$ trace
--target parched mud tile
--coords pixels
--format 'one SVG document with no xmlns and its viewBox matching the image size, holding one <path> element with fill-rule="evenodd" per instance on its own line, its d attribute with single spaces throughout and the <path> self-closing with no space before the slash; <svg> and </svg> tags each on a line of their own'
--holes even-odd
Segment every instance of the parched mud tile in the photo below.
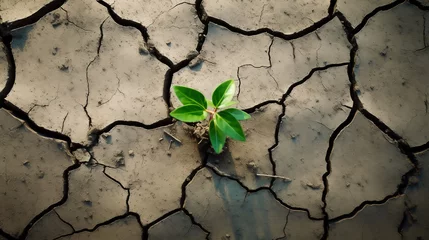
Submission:
<svg viewBox="0 0 429 240">
<path fill-rule="evenodd" d="M 10 22 L 27 17 L 35 12 L 45 5 L 51 2 L 53 0 L 31 0 L 27 1 L 17 0 L 6 0 L 8 1 L 3 1 L 0 5 L 0 23 L 5 22 Z"/>
<path fill-rule="evenodd" d="M 342 12 L 345 16 L 352 24 L 355 27 L 362 22 L 363 18 L 377 8 L 394 2 L 394 0 L 379 0 L 375 1 L 369 0 L 358 1 L 346 0 L 341 0 L 337 2 L 337 9 Z"/>
<path fill-rule="evenodd" d="M 182 69 L 173 76 L 173 85 L 182 85 L 200 90 L 205 96 L 210 97 L 217 85 L 228 79 L 233 79 L 237 80 L 237 70 L 240 65 L 251 64 L 254 66 L 269 66 L 268 50 L 271 40 L 269 36 L 265 34 L 261 34 L 256 36 L 247 37 L 230 31 L 224 28 L 214 24 L 209 24 L 209 28 L 206 40 L 204 44 L 200 55 L 190 63 L 188 67 Z M 177 106 L 178 101 L 175 96 L 172 100 L 175 106 Z M 236 81 L 237 86 L 240 83 Z"/>
<path fill-rule="evenodd" d="M 224 173 L 229 175 L 238 179 L 250 189 L 255 189 L 262 186 L 269 186 L 271 178 L 263 177 L 257 177 L 256 173 L 273 175 L 272 166 L 269 157 L 268 149 L 275 143 L 275 131 L 279 116 L 282 112 L 282 106 L 275 104 L 271 104 L 252 114 L 252 118 L 241 123 L 246 135 L 246 142 L 242 142 L 233 140 L 228 140 L 228 148 L 222 155 L 210 155 L 208 162 Z"/>
<path fill-rule="evenodd" d="M 368 205 L 354 216 L 353 218 L 344 220 L 338 223 L 334 223 L 330 225 L 329 234 L 329 239 L 341 240 L 346 239 L 354 240 L 367 239 L 387 239 L 398 240 L 402 239 L 400 234 L 398 232 L 398 227 L 402 221 L 404 210 L 404 197 L 402 196 L 397 198 L 391 199 L 384 204 L 380 205 Z"/>
<path fill-rule="evenodd" d="M 101 226 L 92 232 L 86 231 L 78 233 L 64 237 L 58 239 L 60 240 L 92 240 L 96 239 L 111 240 L 123 239 L 132 240 L 138 240 L 142 239 L 142 229 L 137 220 L 135 216 L 129 216 L 123 219 L 119 219 L 110 224 Z"/>
<path fill-rule="evenodd" d="M 108 220 L 114 217 L 125 213 L 127 210 L 126 202 L 128 194 L 120 185 L 109 178 L 103 173 L 103 166 L 97 165 L 90 168 L 82 164 L 79 168 L 71 172 L 69 176 L 69 191 L 67 201 L 62 205 L 56 209 L 61 218 L 68 222 L 77 230 L 94 228 L 97 224 Z"/>
<path fill-rule="evenodd" d="M 148 25 L 148 32 L 150 36 L 150 42 L 163 54 L 176 63 L 187 58 L 187 55 L 196 49 L 198 42 L 199 33 L 202 33 L 204 26 L 198 18 L 194 6 L 190 4 L 182 4 L 176 6 L 163 14 L 159 15 L 149 27 Z"/>
<path fill-rule="evenodd" d="M 330 159 L 332 166 L 332 172 L 328 177 L 329 189 L 326 200 L 327 204 L 327 211 L 330 218 L 349 213 L 356 207 L 366 200 L 381 200 L 385 197 L 396 192 L 398 184 L 401 182 L 402 177 L 412 166 L 408 159 L 400 151 L 394 144 L 389 142 L 386 136 L 375 126 L 361 114 L 358 113 L 351 124 L 340 133 L 336 140 Z"/>
<path fill-rule="evenodd" d="M 205 239 L 206 235 L 197 225 L 193 225 L 190 219 L 185 213 L 181 211 L 172 215 L 156 224 L 149 229 L 149 240 L 163 240 L 167 239 L 184 240 L 201 240 Z"/>
<path fill-rule="evenodd" d="M 63 6 L 65 10 L 60 9 L 48 14 L 35 24 L 14 31 L 12 46 L 17 68 L 16 83 L 8 98 L 13 103 L 23 110 L 29 113 L 30 117 L 40 126 L 69 135 L 75 142 L 85 142 L 88 129 L 88 119 L 85 113 L 84 108 L 88 91 L 86 76 L 86 68 L 97 54 L 98 41 L 100 36 L 99 26 L 107 15 L 102 7 L 94 1 L 82 1 L 69 1 Z"/>
<path fill-rule="evenodd" d="M 42 138 L 29 130 L 5 111 L 0 109 L 0 147 L 1 151 L 0 164 L 1 173 L 0 176 L 0 225 L 2 229 L 16 237 L 35 216 L 53 204 L 61 200 L 63 196 L 63 173 L 72 163 L 70 157 L 64 152 L 62 143 Z"/>
<path fill-rule="evenodd" d="M 124 187 L 129 188 L 131 193 L 129 201 L 130 211 L 138 212 L 144 225 L 158 218 L 162 215 L 180 206 L 180 200 L 182 193 L 181 188 L 182 184 L 194 169 L 198 167 L 201 163 L 196 141 L 188 137 L 181 126 L 175 125 L 169 127 L 154 130 L 125 126 L 119 126 L 115 128 L 101 139 L 101 143 L 94 148 L 94 156 L 98 162 L 118 168 L 117 169 L 107 168 L 106 173 L 120 182 Z M 177 138 L 181 140 L 182 144 L 173 141 L 169 150 L 171 139 L 163 131 L 173 134 Z"/>
<path fill-rule="evenodd" d="M 295 211 L 290 210 L 279 203 L 268 190 L 261 190 L 253 193 L 249 193 L 236 182 L 227 178 L 222 178 L 209 170 L 205 169 L 199 171 L 191 183 L 187 186 L 187 198 L 185 203 L 185 207 L 194 216 L 195 220 L 206 228 L 211 234 L 211 239 L 274 239 L 283 237 L 285 235 L 284 231 L 285 223 L 287 223 L 286 228 L 288 239 L 319 239 L 323 232 L 322 221 L 313 221 L 308 219 L 305 212 Z M 288 215 L 294 219 L 287 219 Z"/>
<path fill-rule="evenodd" d="M 112 122 L 118 120 L 130 120 L 141 121 L 147 123 L 151 123 L 161 119 L 167 117 L 167 108 L 162 97 L 164 76 L 169 68 L 154 57 L 150 56 L 143 45 L 144 41 L 139 31 L 130 27 L 121 27 L 110 18 L 102 25 L 103 33 L 103 39 L 101 44 L 99 56 L 88 68 L 88 76 L 90 89 L 88 105 L 88 112 L 92 119 L 93 124 L 95 128 L 102 128 Z"/>
<path fill-rule="evenodd" d="M 404 239 L 426 239 L 429 235 L 429 206 L 427 202 L 429 198 L 429 152 L 417 156 L 421 166 L 420 173 L 419 175 L 411 177 L 409 185 L 410 185 L 406 191 L 406 201 L 405 203 L 407 208 L 406 215 L 406 220 L 403 233 Z"/>
<path fill-rule="evenodd" d="M 30 230 L 26 239 L 31 240 L 51 240 L 56 238 L 67 234 L 71 234 L 73 231 L 72 227 L 61 220 L 57 214 L 53 211 L 51 211 L 34 224 Z"/>
<path fill-rule="evenodd" d="M 429 140 L 429 128 L 427 124 L 429 120 L 429 89 L 427 79 L 429 72 L 428 64 L 429 54 L 429 42 L 428 33 L 424 34 L 424 22 L 426 18 L 426 27 L 429 26 L 429 13 L 420 10 L 415 6 L 404 3 L 391 10 L 379 13 L 373 17 L 357 36 L 357 40 L 359 47 L 355 73 L 358 86 L 357 92 L 366 109 L 407 140 L 410 145 L 421 145 Z"/>
<path fill-rule="evenodd" d="M 279 144 L 273 151 L 273 159 L 276 164 L 277 175 L 290 178 L 291 182 L 278 179 L 274 182 L 273 189 L 283 201 L 295 207 L 300 207 L 308 209 L 313 217 L 322 217 L 322 195 L 323 187 L 322 176 L 326 170 L 325 156 L 329 145 L 328 141 L 333 132 L 348 116 L 349 110 L 341 105 L 350 103 L 348 80 L 346 67 L 336 67 L 316 73 L 302 85 L 294 88 L 286 103 L 286 112 L 279 131 Z"/>
<path fill-rule="evenodd" d="M 253 106 L 263 101 L 280 98 L 284 94 L 291 84 L 299 81 L 307 75 L 313 68 L 325 66 L 329 64 L 348 62 L 350 57 L 349 44 L 341 23 L 337 18 L 335 18 L 315 32 L 305 36 L 296 40 L 288 41 L 279 38 L 275 38 L 270 50 L 271 60 L 272 67 L 258 68 L 249 65 L 241 67 L 238 72 L 241 82 L 240 92 L 239 96 L 240 106 L 244 108 Z"/>
<path fill-rule="evenodd" d="M 328 9 L 331 2 L 327 0 L 317 1 L 312 0 L 296 1 L 277 1 L 273 0 L 253 1 L 234 1 L 222 0 L 214 1 L 204 0 L 203 5 L 208 15 L 225 21 L 234 26 L 247 30 L 254 30 L 260 28 L 268 28 L 288 34 L 290 34 L 307 28 L 328 15 Z"/>
</svg>

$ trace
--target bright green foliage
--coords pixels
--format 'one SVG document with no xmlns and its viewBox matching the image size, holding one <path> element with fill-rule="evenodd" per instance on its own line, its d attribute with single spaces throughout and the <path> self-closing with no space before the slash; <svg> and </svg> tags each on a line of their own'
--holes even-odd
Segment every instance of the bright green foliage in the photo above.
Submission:
<svg viewBox="0 0 429 240">
<path fill-rule="evenodd" d="M 170 113 L 171 116 L 184 122 L 198 122 L 203 120 L 206 118 L 208 114 L 202 106 L 196 105 L 190 104 L 192 105 L 185 105 L 180 107 L 176 109 Z"/>
<path fill-rule="evenodd" d="M 208 115 L 210 115 L 209 122 L 209 137 L 214 150 L 217 154 L 221 152 L 225 143 L 227 136 L 240 141 L 245 141 L 245 136 L 242 127 L 238 121 L 249 119 L 250 115 L 243 111 L 235 108 L 226 108 L 238 103 L 232 100 L 235 92 L 235 84 L 234 80 L 227 80 L 218 86 L 212 94 L 212 100 L 207 99 L 197 90 L 181 86 L 174 86 L 173 89 L 180 102 L 184 105 L 176 109 L 170 113 L 171 116 L 183 122 L 197 122 L 206 119 Z M 208 106 L 214 109 L 208 109 Z"/>
</svg>

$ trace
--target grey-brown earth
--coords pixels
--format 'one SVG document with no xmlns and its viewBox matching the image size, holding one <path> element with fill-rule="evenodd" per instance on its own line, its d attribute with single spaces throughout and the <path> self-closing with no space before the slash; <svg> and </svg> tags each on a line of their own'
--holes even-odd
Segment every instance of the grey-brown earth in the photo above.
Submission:
<svg viewBox="0 0 429 240">
<path fill-rule="evenodd" d="M 0 239 L 77 239 L 224 240 L 339 239 L 429 239 L 429 126 L 429 1 L 423 0 L 339 0 L 304 1 L 256 0 L 203 0 L 187 1 L 131 0 L 127 1 L 95 0 L 4 0 L 0 2 L 0 215 Z M 208 96 L 218 84 L 227 79 L 234 79 L 238 87 L 235 96 L 239 107 L 253 116 L 243 123 L 247 142 L 229 141 L 223 153 L 216 156 L 205 141 L 199 142 L 190 132 L 191 126 L 170 119 L 169 112 L 180 104 L 171 92 L 171 85 L 181 85 L 196 88 Z"/>
</svg>

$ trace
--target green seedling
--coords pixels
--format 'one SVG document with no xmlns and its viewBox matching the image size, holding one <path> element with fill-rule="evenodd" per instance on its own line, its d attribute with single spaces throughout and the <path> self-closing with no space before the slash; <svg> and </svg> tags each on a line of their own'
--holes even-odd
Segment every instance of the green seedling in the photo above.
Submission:
<svg viewBox="0 0 429 240">
<path fill-rule="evenodd" d="M 202 93 L 194 89 L 182 86 L 174 86 L 173 89 L 176 95 L 183 106 L 179 107 L 170 113 L 172 117 L 183 122 L 199 122 L 209 118 L 209 136 L 212 146 L 216 153 L 220 153 L 224 146 L 227 137 L 237 140 L 242 141 L 246 140 L 242 127 L 238 121 L 249 119 L 250 115 L 243 111 L 235 108 L 230 108 L 239 102 L 232 101 L 235 91 L 235 84 L 234 80 L 227 80 L 219 85 L 214 91 L 212 95 L 212 100 L 206 99 Z"/>
</svg>

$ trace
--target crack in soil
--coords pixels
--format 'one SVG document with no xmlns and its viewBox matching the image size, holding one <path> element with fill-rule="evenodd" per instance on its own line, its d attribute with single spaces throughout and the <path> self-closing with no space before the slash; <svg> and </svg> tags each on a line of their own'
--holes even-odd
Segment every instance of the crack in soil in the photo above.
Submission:
<svg viewBox="0 0 429 240">
<path fill-rule="evenodd" d="M 203 24 L 207 24 L 211 22 L 226 28 L 232 32 L 247 36 L 252 36 L 265 33 L 269 34 L 273 36 L 287 40 L 297 39 L 315 31 L 324 25 L 329 22 L 335 17 L 336 13 L 329 14 L 329 15 L 316 22 L 312 25 L 299 31 L 290 34 L 286 34 L 280 31 L 277 31 L 266 27 L 253 30 L 245 30 L 238 27 L 232 25 L 225 21 L 221 19 L 210 16 L 206 12 L 202 3 L 203 0 L 196 0 L 195 6 L 197 10 L 197 14 L 200 20 Z"/>
<path fill-rule="evenodd" d="M 7 22 L 0 25 L 5 25 L 7 30 L 10 31 L 27 26 L 27 25 L 31 25 L 35 23 L 43 17 L 49 13 L 61 7 L 61 6 L 67 2 L 67 0 L 52 0 L 52 1 L 42 7 L 37 11 L 29 16 L 22 19 L 19 19 L 12 22 Z"/>
<path fill-rule="evenodd" d="M 67 10 L 62 7 L 59 8 L 66 13 L 66 21 L 70 23 L 74 26 L 84 31 L 89 32 L 91 31 L 89 30 L 84 28 L 78 25 L 69 19 L 69 15 Z"/>
<path fill-rule="evenodd" d="M 28 127 L 39 135 L 45 137 L 54 139 L 61 140 L 67 143 L 67 147 L 70 152 L 72 152 L 80 148 L 84 148 L 84 145 L 83 145 L 79 143 L 72 142 L 71 138 L 68 136 L 62 133 L 54 131 L 41 127 L 34 122 L 29 116 L 26 112 L 23 111 L 19 108 L 8 101 L 7 100 L 3 100 L 0 104 L 0 108 L 3 108 L 9 112 L 15 117 L 19 119 L 24 122 Z"/>
<path fill-rule="evenodd" d="M 0 236 L 1 236 L 9 240 L 16 240 L 16 238 L 9 234 L 4 231 L 0 228 Z"/>
<path fill-rule="evenodd" d="M 109 14 L 116 23 L 122 26 L 131 27 L 137 29 L 141 34 L 149 52 L 156 58 L 161 62 L 168 66 L 168 67 L 172 68 L 174 67 L 174 63 L 168 58 L 159 52 L 159 50 L 154 46 L 148 43 L 150 37 L 147 31 L 147 28 L 141 24 L 132 20 L 126 19 L 123 18 L 118 15 L 109 4 L 102 0 L 97 0 L 98 4 L 99 3 L 107 9 Z"/>
<path fill-rule="evenodd" d="M 423 4 L 417 0 L 409 0 L 409 3 L 414 5 L 418 7 L 418 8 L 422 10 L 427 11 L 429 10 L 429 6 Z"/>
<path fill-rule="evenodd" d="M 329 232 L 329 224 L 353 217 L 367 205 L 382 204 L 386 203 L 389 200 L 403 194 L 408 185 L 409 178 L 415 174 L 419 169 L 417 160 L 411 150 L 407 142 L 376 117 L 365 109 L 364 109 L 355 89 L 356 83 L 354 72 L 356 54 L 358 49 L 358 45 L 354 35 L 361 30 L 353 29 L 351 24 L 341 12 L 337 12 L 339 18 L 343 25 L 349 41 L 352 46 L 353 46 L 350 52 L 350 62 L 347 70 L 350 83 L 350 92 L 353 103 L 353 107 L 348 118 L 339 126 L 331 136 L 329 143 L 329 147 L 326 155 L 327 171 L 323 176 L 324 189 L 322 195 L 324 219 L 324 234 L 321 239 L 327 239 Z M 394 193 L 384 197 L 382 200 L 366 200 L 349 213 L 330 219 L 326 210 L 327 203 L 326 201 L 326 197 L 329 190 L 329 184 L 327 178 L 331 172 L 330 154 L 331 154 L 336 138 L 342 129 L 352 122 L 353 118 L 357 111 L 361 113 L 369 120 L 373 123 L 384 133 L 397 143 L 397 146 L 403 154 L 407 156 L 413 166 L 414 167 L 401 177 L 401 182 Z M 392 8 L 400 3 L 396 2 L 389 6 Z M 373 16 L 377 13 L 373 11 L 369 15 Z M 386 10 L 384 6 L 377 11 Z"/>
<path fill-rule="evenodd" d="M 103 171 L 104 175 L 119 185 L 123 190 L 127 191 L 126 206 L 126 212 L 128 212 L 130 211 L 129 200 L 131 194 L 130 192 L 130 188 L 124 187 L 122 183 L 114 178 L 108 174 L 106 172 L 106 168 L 107 166 L 101 164 L 99 164 L 103 166 Z"/>
<path fill-rule="evenodd" d="M 333 15 L 335 13 L 336 9 L 337 0 L 330 0 L 330 5 L 328 9 L 328 11 L 329 15 Z"/>
<path fill-rule="evenodd" d="M 60 220 L 71 228 L 73 232 L 76 231 L 72 224 L 71 224 L 63 219 L 58 213 L 55 209 L 51 210 L 55 213 Z"/>
<path fill-rule="evenodd" d="M 180 199 L 180 207 L 169 212 L 148 224 L 143 226 L 139 213 L 129 212 L 130 189 L 125 187 L 118 181 L 105 172 L 107 166 L 104 166 L 103 173 L 110 179 L 118 184 L 128 192 L 126 201 L 127 209 L 126 213 L 98 224 L 93 228 L 76 231 L 71 224 L 63 220 L 54 209 L 66 202 L 68 198 L 69 180 L 69 173 L 78 168 L 83 162 L 75 162 L 63 172 L 63 196 L 61 200 L 53 204 L 34 217 L 27 225 L 18 239 L 25 239 L 33 225 L 45 215 L 53 210 L 61 220 L 73 229 L 73 233 L 61 236 L 56 239 L 84 231 L 93 232 L 98 228 L 129 216 L 135 216 L 140 226 L 143 230 L 143 239 L 149 239 L 149 230 L 153 225 L 178 212 L 182 211 L 190 218 L 191 222 L 206 233 L 206 239 L 209 239 L 210 232 L 195 220 L 191 213 L 184 206 L 186 199 L 186 188 L 200 170 L 204 168 L 210 169 L 217 175 L 237 182 L 248 193 L 252 193 L 262 190 L 268 190 L 280 204 L 289 209 L 283 231 L 286 237 L 285 229 L 289 219 L 290 210 L 305 211 L 310 220 L 323 220 L 324 233 L 321 239 L 328 239 L 329 224 L 353 217 L 367 205 L 382 204 L 404 193 L 410 177 L 418 172 L 419 164 L 413 153 L 421 152 L 429 149 L 429 142 L 420 146 L 410 147 L 407 142 L 379 119 L 364 108 L 355 90 L 356 82 L 354 74 L 355 59 L 358 48 L 355 35 L 360 32 L 369 20 L 379 12 L 389 10 L 406 1 L 399 0 L 376 8 L 364 17 L 362 21 L 354 28 L 344 15 L 336 9 L 337 0 L 331 0 L 327 16 L 307 28 L 291 34 L 287 34 L 267 28 L 261 28 L 254 30 L 245 30 L 231 25 L 224 20 L 208 16 L 202 4 L 202 0 L 196 0 L 195 4 L 185 3 L 195 6 L 198 18 L 204 25 L 204 31 L 199 34 L 196 51 L 200 53 L 206 38 L 210 21 L 233 32 L 247 36 L 251 36 L 266 33 L 285 40 L 291 40 L 299 38 L 313 32 L 336 17 L 341 21 L 352 48 L 350 52 L 350 62 L 331 64 L 321 67 L 314 68 L 301 80 L 292 84 L 279 100 L 268 100 L 244 110 L 248 113 L 252 113 L 269 104 L 277 104 L 282 106 L 282 112 L 278 118 L 275 133 L 275 144 L 268 149 L 273 175 L 276 175 L 276 165 L 272 157 L 272 152 L 279 144 L 278 136 L 281 123 L 286 111 L 285 101 L 294 88 L 304 83 L 316 72 L 325 70 L 332 67 L 348 66 L 348 74 L 350 82 L 350 94 L 353 102 L 353 106 L 347 119 L 336 128 L 330 137 L 325 159 L 327 171 L 322 176 L 324 186 L 322 197 L 324 218 L 312 218 L 308 209 L 293 207 L 283 202 L 271 188 L 275 180 L 271 180 L 270 187 L 262 187 L 252 190 L 245 186 L 239 179 L 223 174 L 217 169 L 207 164 L 208 153 L 206 149 L 202 164 L 193 170 L 182 184 L 182 195 Z M 327 204 L 326 197 L 329 190 L 328 176 L 331 172 L 330 156 L 337 137 L 343 129 L 351 123 L 358 110 L 384 133 L 396 142 L 397 146 L 401 151 L 411 161 L 413 168 L 403 175 L 396 191 L 380 200 L 366 200 L 349 213 L 330 219 L 326 211 Z M 53 0 L 28 17 L 0 25 L 0 35 L 3 43 L 8 64 L 8 77 L 5 88 L 0 92 L 0 108 L 4 108 L 16 117 L 25 122 L 27 126 L 41 136 L 57 139 L 67 142 L 68 149 L 72 152 L 78 149 L 90 149 L 98 143 L 101 134 L 108 132 L 116 126 L 121 125 L 140 127 L 146 129 L 154 129 L 172 124 L 174 120 L 169 117 L 150 124 L 133 121 L 120 120 L 113 122 L 102 129 L 95 129 L 89 134 L 92 138 L 90 143 L 86 146 L 73 142 L 67 135 L 40 127 L 23 111 L 5 99 L 12 89 L 15 81 L 16 73 L 16 68 L 11 47 L 12 36 L 11 38 L 10 31 L 35 23 L 47 14 L 59 8 L 66 12 L 67 20 L 78 28 L 88 31 L 68 20 L 68 12 L 61 7 L 67 0 Z M 96 1 L 106 8 L 110 16 L 117 24 L 135 28 L 140 32 L 150 52 L 155 58 L 169 67 L 165 75 L 163 93 L 163 98 L 169 108 L 172 108 L 170 91 L 174 74 L 188 65 L 195 55 L 175 64 L 168 58 L 160 53 L 155 47 L 148 43 L 150 37 L 145 26 L 134 21 L 121 18 L 110 5 L 102 0 Z M 107 18 L 100 24 L 100 36 L 96 55 L 86 68 L 87 92 L 84 109 L 89 119 L 90 128 L 92 121 L 86 109 L 90 92 L 88 74 L 89 67 L 99 56 L 103 35 L 103 25 Z M 410 3 L 425 11 L 429 10 L 429 6 L 425 6 L 417 0 L 409 0 Z M 255 68 L 268 68 L 272 66 L 270 52 L 274 40 L 273 36 L 268 52 L 270 66 L 261 66 Z M 0 229 L 0 235 L 8 239 L 16 239 L 9 234 Z M 240 68 L 250 64 L 240 66 L 237 70 L 240 91 L 241 81 L 239 75 Z M 67 112 L 62 125 L 62 133 L 68 114 Z M 397 229 L 401 234 L 402 225 L 402 221 Z M 292 42 L 293 54 L 295 59 L 295 49 Z M 175 5 L 172 9 L 185 2 Z"/>
<path fill-rule="evenodd" d="M 286 228 L 289 221 L 289 216 L 291 211 L 289 209 L 287 216 L 286 215 L 286 219 L 283 229 L 283 234 L 285 234 L 281 237 L 275 239 L 275 240 L 279 240 L 286 239 L 287 235 L 286 232 Z"/>
<path fill-rule="evenodd" d="M 5 54 L 8 65 L 8 75 L 5 86 L 4 87 L 0 92 L 0 101 L 3 102 L 4 100 L 9 94 L 11 92 L 16 80 L 16 67 L 14 58 L 11 45 L 12 39 L 12 35 L 10 35 L 10 32 L 6 31 L 3 26 L 0 25 L 0 34 L 1 40 L 4 46 L 3 50 Z"/>
<path fill-rule="evenodd" d="M 127 212 L 127 213 L 117 216 L 114 217 L 101 223 L 99 223 L 92 228 L 90 229 L 87 228 L 72 232 L 72 233 L 62 235 L 53 239 L 54 240 L 61 239 L 61 238 L 84 232 L 92 232 L 96 231 L 99 227 L 106 226 L 118 220 L 124 219 L 130 216 L 135 216 L 141 228 L 143 229 L 143 226 L 140 219 L 140 215 L 136 213 L 132 212 Z"/>
<path fill-rule="evenodd" d="M 390 3 L 376 8 L 371 12 L 365 16 L 361 22 L 352 30 L 351 33 L 352 36 L 356 35 L 357 33 L 361 31 L 368 21 L 371 18 L 381 11 L 386 11 L 391 9 L 400 4 L 404 3 L 407 0 L 397 0 L 395 1 Z"/>
<path fill-rule="evenodd" d="M 34 217 L 33 218 L 27 225 L 22 232 L 18 239 L 25 239 L 27 236 L 31 228 L 34 224 L 48 213 L 53 210 L 57 207 L 63 204 L 67 201 L 69 192 L 69 176 L 70 172 L 80 167 L 82 165 L 78 161 L 74 161 L 74 164 L 68 167 L 63 173 L 63 196 L 60 201 L 57 202 L 51 205 Z"/>
<path fill-rule="evenodd" d="M 89 79 L 89 75 L 88 73 L 89 69 L 93 62 L 95 62 L 99 57 L 100 50 L 101 48 L 104 35 L 103 30 L 103 26 L 106 21 L 108 18 L 108 17 L 100 24 L 99 28 L 100 32 L 100 36 L 98 42 L 97 50 L 97 54 L 88 64 L 85 71 L 86 83 L 87 87 L 86 100 L 85 104 L 83 107 L 85 113 L 88 118 L 88 127 L 91 128 L 92 126 L 92 119 L 87 109 L 89 102 L 90 88 Z"/>
<path fill-rule="evenodd" d="M 271 37 L 271 42 L 268 48 L 267 53 L 269 64 L 268 66 L 263 65 L 259 66 L 255 66 L 252 64 L 244 64 L 238 67 L 236 75 L 239 82 L 238 86 L 237 99 L 238 100 L 240 95 L 241 89 L 241 85 L 240 70 L 241 68 L 246 66 L 250 66 L 254 68 L 264 68 L 268 71 L 272 66 L 271 53 L 272 46 L 274 42 L 274 37 Z M 271 77 L 273 78 L 277 85 L 277 89 L 279 86 L 277 80 L 268 72 Z"/>
<path fill-rule="evenodd" d="M 309 210 L 304 208 L 296 207 L 294 207 L 282 201 L 272 189 L 273 188 L 269 187 L 263 186 L 256 189 L 250 189 L 241 182 L 240 180 L 229 175 L 224 174 L 216 168 L 211 165 L 206 165 L 206 168 L 209 169 L 217 175 L 222 178 L 227 178 L 238 183 L 242 188 L 246 190 L 247 193 L 254 193 L 262 190 L 266 190 L 269 191 L 280 204 L 289 209 L 299 211 L 303 211 L 307 213 L 307 217 L 311 220 L 319 221 L 324 219 L 322 218 L 318 218 L 312 217 Z"/>
</svg>

